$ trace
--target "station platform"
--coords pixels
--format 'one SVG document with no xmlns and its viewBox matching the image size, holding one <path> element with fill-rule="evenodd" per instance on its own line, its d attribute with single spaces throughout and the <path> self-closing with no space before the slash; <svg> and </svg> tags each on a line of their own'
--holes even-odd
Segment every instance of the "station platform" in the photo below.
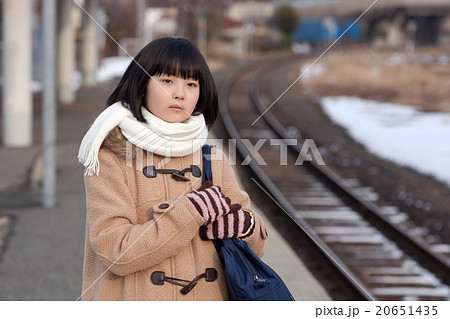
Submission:
<svg viewBox="0 0 450 319">
<path fill-rule="evenodd" d="M 105 84 L 98 87 L 78 90 L 76 103 L 59 106 L 57 114 L 57 203 L 54 208 L 44 209 L 39 205 L 42 174 L 41 159 L 41 124 L 40 105 L 34 107 L 34 141 L 32 146 L 25 148 L 8 148 L 0 146 L 0 235 L 0 300 L 75 300 L 80 296 L 84 247 L 85 217 L 85 199 L 82 169 L 76 157 L 80 141 L 90 124 L 103 109 L 107 94 L 112 91 L 112 84 Z M 264 211 L 253 207 L 264 220 L 269 236 L 264 259 L 282 277 L 297 300 L 331 300 L 328 295 L 313 277 L 270 222 L 264 216 Z"/>
</svg>

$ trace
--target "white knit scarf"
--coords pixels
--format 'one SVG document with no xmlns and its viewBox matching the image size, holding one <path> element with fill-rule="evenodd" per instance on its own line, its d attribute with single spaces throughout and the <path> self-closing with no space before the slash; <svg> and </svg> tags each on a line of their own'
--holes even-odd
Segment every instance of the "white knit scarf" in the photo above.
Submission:
<svg viewBox="0 0 450 319">
<path fill-rule="evenodd" d="M 108 133 L 118 125 L 122 133 L 127 140 L 138 147 L 156 154 L 171 157 L 179 157 L 188 155 L 199 149 L 205 144 L 208 134 L 205 120 L 203 115 L 193 116 L 181 123 L 170 123 L 160 119 L 143 107 L 141 112 L 147 123 L 140 122 L 134 117 L 130 110 L 124 107 L 121 102 L 117 102 L 104 110 L 97 118 L 84 137 L 79 148 L 78 159 L 85 167 L 85 175 L 91 176 L 94 174 L 99 175 L 100 164 L 98 158 L 98 153 L 101 146 Z"/>
</svg>

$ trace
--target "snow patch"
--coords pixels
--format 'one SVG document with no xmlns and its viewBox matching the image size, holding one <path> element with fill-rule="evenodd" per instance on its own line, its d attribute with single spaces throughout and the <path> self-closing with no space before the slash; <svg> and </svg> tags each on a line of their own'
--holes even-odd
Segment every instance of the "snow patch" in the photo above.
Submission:
<svg viewBox="0 0 450 319">
<path fill-rule="evenodd" d="M 372 101 L 354 97 L 325 97 L 320 99 L 323 109 L 333 122 L 345 128 L 352 138 L 363 145 L 371 152 L 380 157 L 400 165 L 409 167 L 419 172 L 432 175 L 437 179 L 450 185 L 450 142 L 450 115 L 442 113 L 426 113 L 418 111 L 416 107 Z"/>
<path fill-rule="evenodd" d="M 301 77 L 301 81 L 305 83 L 307 83 L 309 80 L 322 74 L 326 71 L 326 69 L 324 65 L 319 63 L 311 66 L 311 64 L 305 64 L 300 68 L 299 77 Z"/>
<path fill-rule="evenodd" d="M 101 83 L 106 82 L 118 77 L 122 77 L 126 69 L 132 60 L 131 58 L 127 57 L 109 57 L 103 59 L 99 68 L 97 72 L 97 81 Z"/>
</svg>

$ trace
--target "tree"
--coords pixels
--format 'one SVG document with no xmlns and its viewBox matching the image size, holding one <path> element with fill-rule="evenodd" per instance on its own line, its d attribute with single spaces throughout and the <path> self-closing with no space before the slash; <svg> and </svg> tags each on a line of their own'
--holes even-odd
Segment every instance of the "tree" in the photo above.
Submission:
<svg viewBox="0 0 450 319">
<path fill-rule="evenodd" d="M 276 24 L 283 33 L 285 37 L 282 47 L 290 47 L 291 40 L 290 37 L 291 32 L 295 30 L 298 26 L 299 22 L 299 17 L 295 9 L 290 6 L 284 5 L 277 8 L 274 14 L 274 20 Z"/>
</svg>

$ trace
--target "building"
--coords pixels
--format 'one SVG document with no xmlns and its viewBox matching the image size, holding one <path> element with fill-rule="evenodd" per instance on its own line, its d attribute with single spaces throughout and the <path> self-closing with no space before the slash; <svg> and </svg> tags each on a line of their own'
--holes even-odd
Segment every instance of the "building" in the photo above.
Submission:
<svg viewBox="0 0 450 319">
<path fill-rule="evenodd" d="M 361 22 L 363 33 L 362 39 L 367 42 L 371 42 L 383 46 L 396 47 L 405 45 L 408 41 L 423 45 L 436 44 L 443 44 L 450 43 L 450 1 L 446 0 L 398 0 L 380 1 L 376 2 L 373 0 L 341 0 L 327 3 L 320 5 L 315 5 L 307 7 L 299 7 L 302 16 L 331 16 L 341 21 L 350 19 L 354 21 L 364 13 Z"/>
</svg>

